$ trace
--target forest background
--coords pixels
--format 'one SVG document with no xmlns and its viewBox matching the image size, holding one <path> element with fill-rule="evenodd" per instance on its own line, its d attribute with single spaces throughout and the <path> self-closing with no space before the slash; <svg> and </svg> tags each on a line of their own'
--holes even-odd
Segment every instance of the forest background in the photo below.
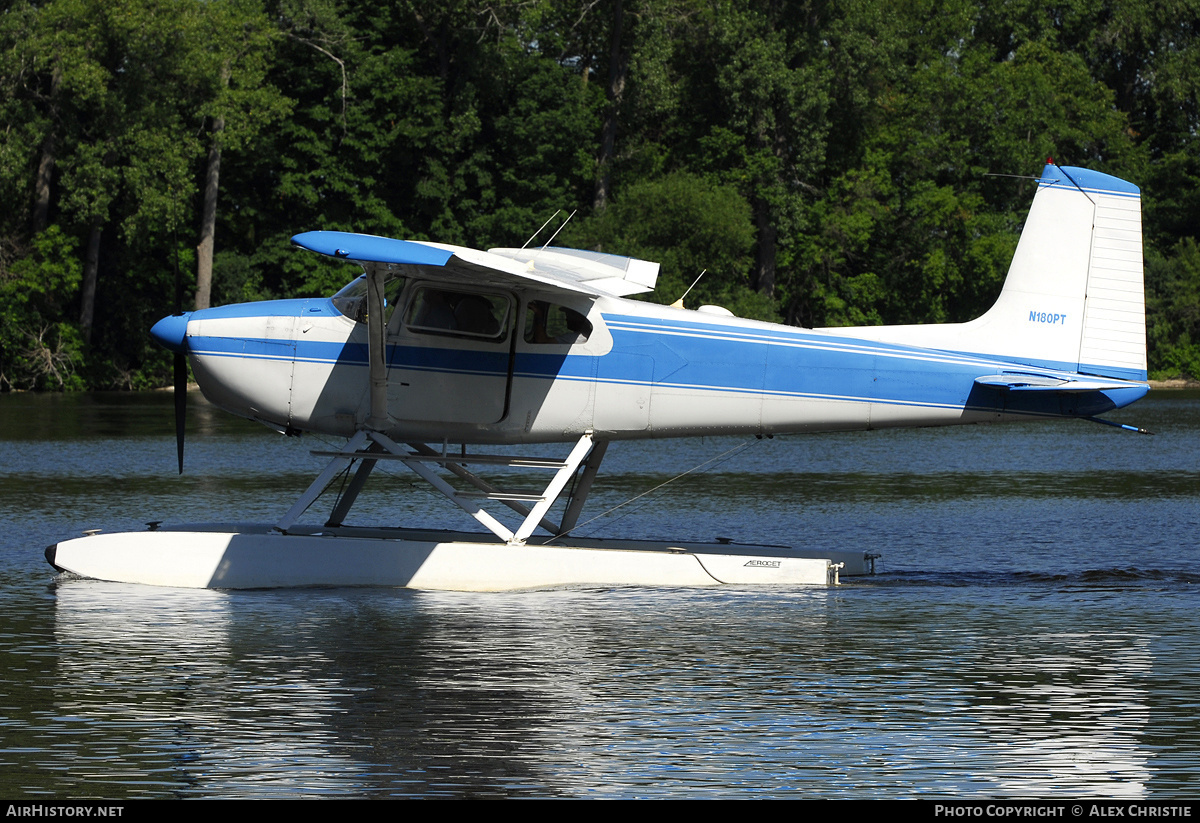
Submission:
<svg viewBox="0 0 1200 823">
<path fill-rule="evenodd" d="M 721 303 L 740 315 L 809 326 L 963 321 L 985 311 L 1000 289 L 1044 161 L 1087 166 L 1142 186 L 1151 376 L 1200 375 L 1200 0 L 523 0 L 43 0 L 0 0 L 0 389 L 146 388 L 170 383 L 170 355 L 150 343 L 148 327 L 173 310 L 176 259 L 188 284 L 184 307 L 331 293 L 354 273 L 290 247 L 289 236 L 310 229 L 336 229 L 481 247 L 520 245 L 558 209 L 578 212 L 555 242 L 661 261 L 657 298 L 670 303 L 706 268 L 688 303 Z"/>
</svg>

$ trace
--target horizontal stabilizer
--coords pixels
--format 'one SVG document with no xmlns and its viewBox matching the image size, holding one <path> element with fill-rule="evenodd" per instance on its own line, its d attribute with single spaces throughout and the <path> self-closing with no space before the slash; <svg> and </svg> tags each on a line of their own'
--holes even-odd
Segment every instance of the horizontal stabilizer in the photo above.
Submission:
<svg viewBox="0 0 1200 823">
<path fill-rule="evenodd" d="M 977 377 L 974 382 L 979 385 L 1015 391 L 1086 392 L 1129 389 L 1138 385 L 1123 381 L 1116 381 L 1092 378 L 1084 376 L 1068 379 L 1043 375 L 1004 373 Z"/>
<path fill-rule="evenodd" d="M 976 377 L 967 404 L 975 408 L 1038 416 L 1092 418 L 1096 415 L 1127 405 L 1145 395 L 1149 388 L 1146 383 L 1077 374 L 1044 374 L 1004 372 Z"/>
</svg>

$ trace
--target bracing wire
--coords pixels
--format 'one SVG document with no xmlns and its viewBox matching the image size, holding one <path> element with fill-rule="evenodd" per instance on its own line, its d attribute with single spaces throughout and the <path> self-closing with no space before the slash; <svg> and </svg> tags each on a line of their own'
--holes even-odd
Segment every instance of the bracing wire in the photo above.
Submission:
<svg viewBox="0 0 1200 823">
<path fill-rule="evenodd" d="M 651 488 L 576 525 L 571 531 L 574 531 L 638 500 L 688 475 L 714 467 L 731 459 L 758 440 L 742 442 L 720 454 L 713 457 Z M 636 510 L 629 511 L 605 525 L 611 525 Z M 553 542 L 564 535 L 555 535 L 546 541 L 546 545 Z"/>
</svg>

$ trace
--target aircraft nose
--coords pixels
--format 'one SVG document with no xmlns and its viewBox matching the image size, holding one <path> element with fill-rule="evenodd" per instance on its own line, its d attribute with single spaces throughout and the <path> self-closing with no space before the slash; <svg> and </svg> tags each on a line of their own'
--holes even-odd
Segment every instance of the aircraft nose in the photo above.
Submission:
<svg viewBox="0 0 1200 823">
<path fill-rule="evenodd" d="M 191 313 L 187 312 L 179 315 L 172 315 L 165 317 L 156 323 L 150 331 L 151 335 L 160 345 L 174 352 L 182 352 L 186 350 L 186 339 L 187 327 Z"/>
</svg>

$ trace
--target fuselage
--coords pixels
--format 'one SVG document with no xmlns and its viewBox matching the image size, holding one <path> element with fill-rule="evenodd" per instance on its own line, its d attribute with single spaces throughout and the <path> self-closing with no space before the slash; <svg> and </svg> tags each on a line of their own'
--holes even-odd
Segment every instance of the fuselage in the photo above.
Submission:
<svg viewBox="0 0 1200 823">
<path fill-rule="evenodd" d="M 810 330 L 736 318 L 718 310 L 691 311 L 613 296 L 542 294 L 535 289 L 468 288 L 413 278 L 391 285 L 386 339 L 388 436 L 402 440 L 502 443 L 571 441 L 589 429 L 602 439 L 779 433 L 959 424 L 1040 417 L 1087 417 L 1126 405 L 1145 395 L 1147 385 L 1140 381 L 1070 394 L 1018 393 L 978 384 L 980 375 L 1017 373 L 1043 378 L 1069 378 L 1071 370 L 988 355 L 922 348 L 856 337 L 853 330 Z M 337 298 L 275 301 L 206 309 L 175 320 L 186 325 L 186 347 L 196 379 L 208 399 L 226 410 L 283 430 L 349 436 L 364 426 L 369 413 L 367 328 L 348 288 Z M 555 334 L 545 317 L 556 312 L 563 317 L 586 317 L 586 323 Z M 452 304 L 465 319 L 467 307 L 477 312 L 472 320 L 454 319 Z"/>
</svg>

